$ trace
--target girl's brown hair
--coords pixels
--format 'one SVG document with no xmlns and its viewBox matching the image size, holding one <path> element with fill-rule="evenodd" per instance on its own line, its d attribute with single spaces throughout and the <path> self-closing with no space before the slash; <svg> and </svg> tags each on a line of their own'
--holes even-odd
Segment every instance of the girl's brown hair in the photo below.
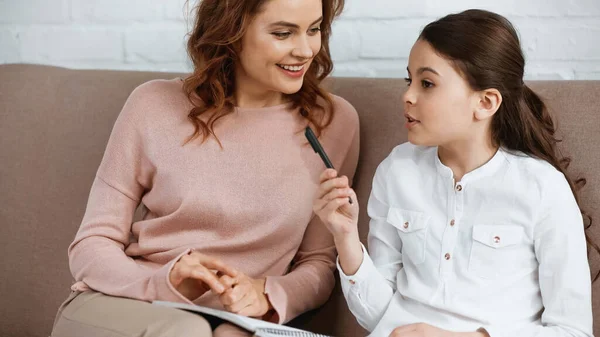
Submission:
<svg viewBox="0 0 600 337">
<path fill-rule="evenodd" d="M 571 160 L 558 155 L 557 144 L 560 140 L 555 137 L 555 124 L 543 100 L 523 82 L 525 62 L 518 35 L 513 25 L 503 16 L 485 10 L 468 10 L 460 13 L 449 15 L 427 25 L 423 30 L 419 38 L 427 42 L 441 55 L 449 59 L 466 79 L 472 89 L 477 91 L 495 87 L 502 94 L 503 102 L 491 121 L 492 139 L 496 145 L 506 149 L 523 153 L 546 161 L 564 174 L 579 205 L 578 190 L 586 184 L 585 178 L 574 179 L 565 172 Z M 586 234 L 586 239 L 590 247 L 600 253 L 600 247 Z M 592 224 L 592 218 L 583 211 L 586 231 Z M 599 272 L 594 278 L 594 282 L 600 276 Z"/>
</svg>

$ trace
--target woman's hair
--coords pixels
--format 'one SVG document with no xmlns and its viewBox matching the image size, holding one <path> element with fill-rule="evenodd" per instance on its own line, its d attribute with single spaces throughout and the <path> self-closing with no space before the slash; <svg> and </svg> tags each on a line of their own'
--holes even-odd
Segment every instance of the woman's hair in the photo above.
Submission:
<svg viewBox="0 0 600 337">
<path fill-rule="evenodd" d="M 194 9 L 195 21 L 187 43 L 187 51 L 193 64 L 193 73 L 184 80 L 183 86 L 193 107 L 189 113 L 188 117 L 195 127 L 195 133 L 187 140 L 190 141 L 200 136 L 203 142 L 212 135 L 218 141 L 213 129 L 214 123 L 222 117 L 234 111 L 235 71 L 239 56 L 241 41 L 251 20 L 258 14 L 269 0 L 202 0 Z M 318 135 L 330 123 L 333 116 L 333 103 L 327 92 L 320 87 L 320 82 L 331 73 L 333 68 L 329 47 L 332 21 L 342 12 L 345 0 L 322 0 L 323 18 L 321 25 L 321 48 L 305 75 L 302 88 L 297 92 L 286 97 L 314 127 Z"/>
<path fill-rule="evenodd" d="M 448 15 L 427 25 L 418 38 L 429 43 L 439 55 L 448 59 L 467 81 L 472 89 L 477 91 L 494 88 L 500 92 L 503 99 L 501 105 L 491 120 L 491 134 L 493 142 L 504 149 L 520 152 L 546 161 L 564 174 L 579 205 L 578 191 L 587 183 L 584 178 L 573 179 L 565 172 L 571 159 L 558 155 L 557 144 L 560 140 L 555 137 L 556 128 L 549 112 L 542 99 L 523 82 L 524 68 L 525 62 L 518 35 L 512 24 L 503 16 L 485 10 L 468 10 L 460 13 Z M 586 239 L 590 247 L 600 253 L 600 247 L 586 234 Z M 583 211 L 586 230 L 592 225 L 592 218 Z M 600 273 L 593 278 L 595 282 Z"/>
</svg>

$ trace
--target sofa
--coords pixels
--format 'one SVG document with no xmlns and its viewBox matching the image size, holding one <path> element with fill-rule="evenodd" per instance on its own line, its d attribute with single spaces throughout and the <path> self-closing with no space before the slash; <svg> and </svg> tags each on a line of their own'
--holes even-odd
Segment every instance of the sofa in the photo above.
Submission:
<svg viewBox="0 0 600 337">
<path fill-rule="evenodd" d="M 49 337 L 57 308 L 67 296 L 73 280 L 68 268 L 67 249 L 80 224 L 93 178 L 100 161 L 114 122 L 130 92 L 141 83 L 152 79 L 177 77 L 183 74 L 147 72 L 92 70 L 74 70 L 49 66 L 18 64 L 0 65 L 0 294 L 0 337 Z M 527 83 L 546 99 L 558 123 L 562 154 L 574 157 L 569 170 L 587 177 L 587 186 L 582 190 L 581 204 L 596 221 L 587 233 L 600 243 L 600 81 L 533 81 Z M 406 86 L 403 79 L 331 78 L 325 84 L 332 92 L 347 99 L 359 111 L 361 127 L 361 145 L 359 162 L 354 184 L 360 202 L 361 214 L 359 223 L 361 238 L 365 243 L 368 230 L 368 218 L 365 211 L 375 169 L 394 146 L 407 140 L 406 130 L 403 126 L 402 94 Z M 305 314 L 290 323 L 295 326 L 336 336 L 350 337 L 365 336 L 366 332 L 358 325 L 347 308 L 338 282 L 331 298 L 323 307 Z M 593 284 L 593 304 L 595 321 L 600 323 L 600 281 Z M 600 271 L 600 256 L 592 251 L 589 256 L 592 275 Z M 600 336 L 600 324 L 596 324 L 595 334 Z"/>
</svg>

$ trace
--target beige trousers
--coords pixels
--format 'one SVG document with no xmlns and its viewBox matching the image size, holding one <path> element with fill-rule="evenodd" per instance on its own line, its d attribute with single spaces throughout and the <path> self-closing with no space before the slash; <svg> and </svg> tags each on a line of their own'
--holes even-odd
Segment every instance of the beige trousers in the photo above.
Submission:
<svg viewBox="0 0 600 337">
<path fill-rule="evenodd" d="M 51 337 L 192 337 L 249 337 L 251 334 L 230 324 L 221 324 L 214 330 L 206 319 L 199 315 L 176 309 L 153 305 L 147 302 L 124 298 L 109 296 L 93 291 L 72 292 L 68 299 L 62 304 L 58 311 Z"/>
</svg>

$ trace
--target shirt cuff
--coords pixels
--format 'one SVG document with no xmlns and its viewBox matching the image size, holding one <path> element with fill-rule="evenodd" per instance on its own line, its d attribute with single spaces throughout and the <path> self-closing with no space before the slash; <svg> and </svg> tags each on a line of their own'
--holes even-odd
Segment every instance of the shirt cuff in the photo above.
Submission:
<svg viewBox="0 0 600 337">
<path fill-rule="evenodd" d="M 278 324 L 282 324 L 286 323 L 288 312 L 287 313 L 288 303 L 287 305 L 288 299 L 287 295 L 279 281 L 277 283 L 278 277 L 272 276 L 267 276 L 265 284 L 265 293 L 267 296 L 270 303 L 273 308 L 273 314 L 267 317 L 266 321 L 272 322 Z"/>
<path fill-rule="evenodd" d="M 485 332 L 490 337 L 502 337 L 506 335 L 502 332 L 492 328 L 488 327 L 484 328 L 485 327 L 482 327 L 478 329 L 477 332 Z"/>
<path fill-rule="evenodd" d="M 361 246 L 363 253 L 363 259 L 361 264 L 357 272 L 353 275 L 346 275 L 343 271 L 339 263 L 339 255 L 336 259 L 336 263 L 339 273 L 341 282 L 343 287 L 348 288 L 353 288 L 358 287 L 361 283 L 377 273 L 378 272 L 366 249 L 361 242 Z"/>
</svg>

